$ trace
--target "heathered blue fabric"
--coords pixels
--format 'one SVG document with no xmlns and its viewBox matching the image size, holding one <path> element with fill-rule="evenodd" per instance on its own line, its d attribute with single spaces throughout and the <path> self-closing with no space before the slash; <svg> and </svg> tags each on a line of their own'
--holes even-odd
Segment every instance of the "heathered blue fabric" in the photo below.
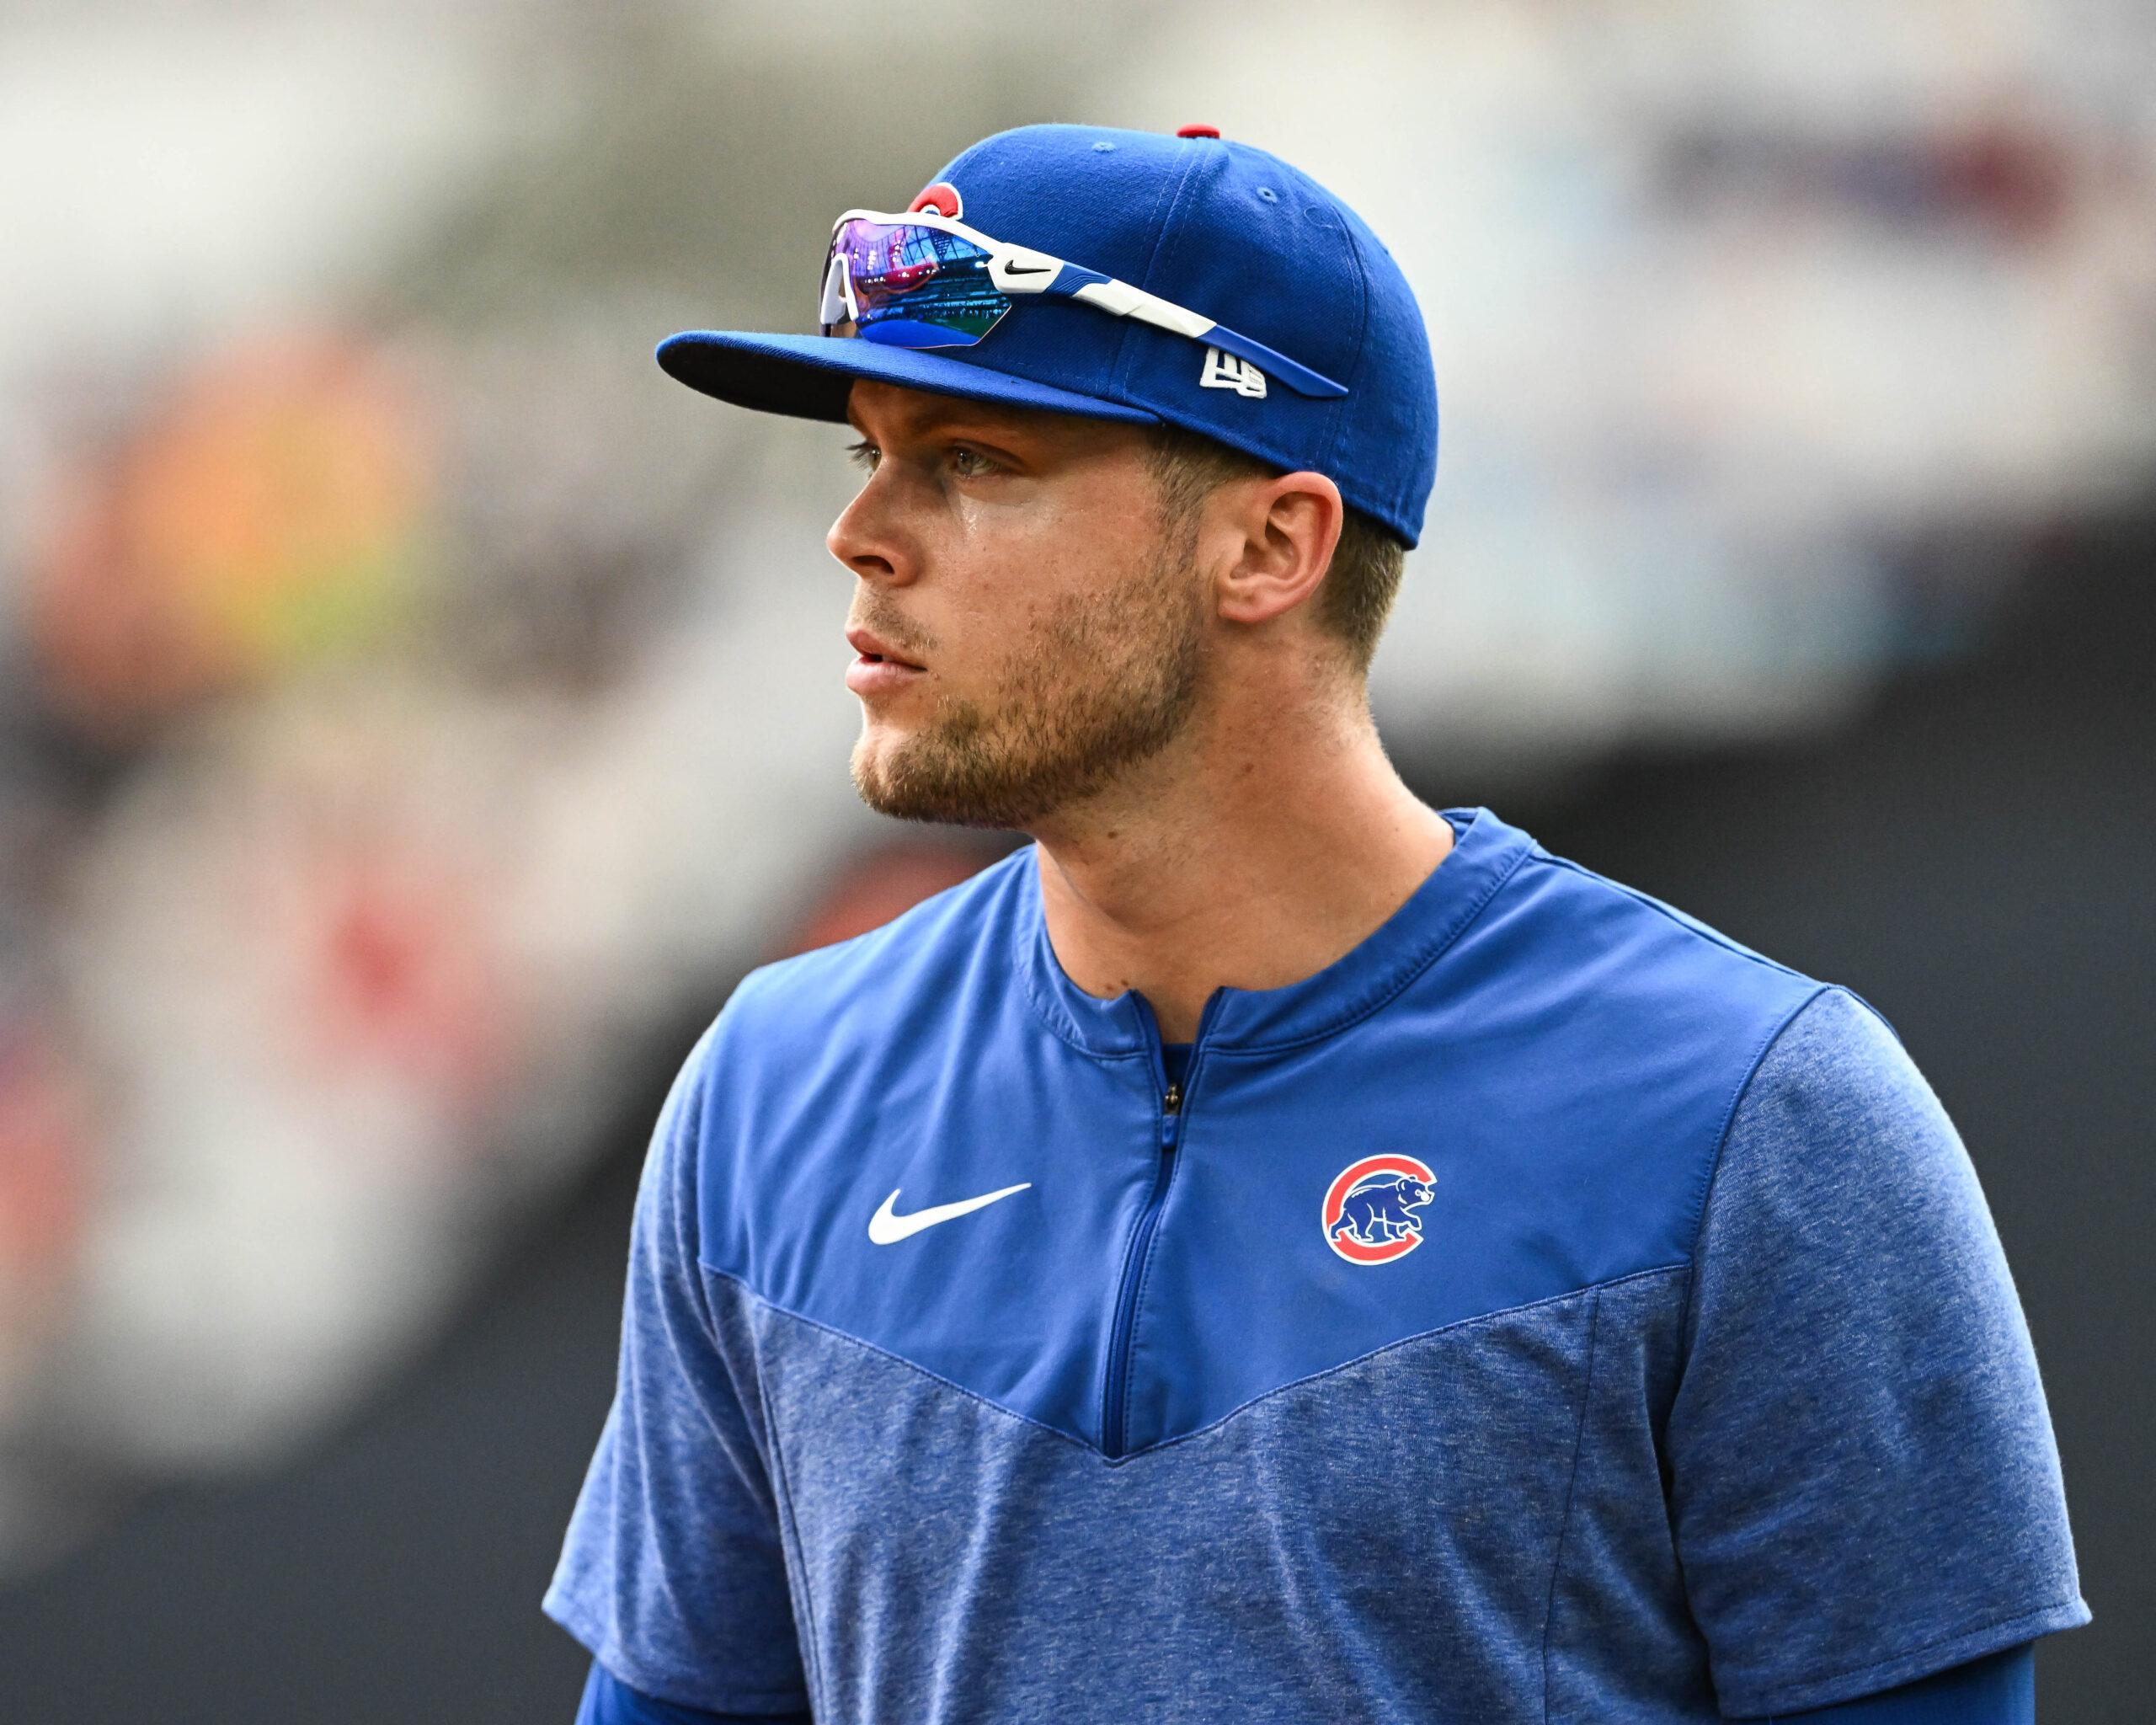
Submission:
<svg viewBox="0 0 2156 1725">
<path fill-rule="evenodd" d="M 1773 1716 L 1768 1724 L 1809 1725 L 2035 1725 L 2033 1644 L 2025 1642 L 1886 1690 L 1821 1708 Z M 655 1700 L 625 1685 L 595 1659 L 591 1664 L 574 1725 L 814 1725 L 807 1712 L 776 1715 L 723 1714 Z"/>
<path fill-rule="evenodd" d="M 1486 810 L 1455 812 L 1460 844 L 1393 917 L 1337 964 L 1283 991 L 1219 991 L 1198 1028 L 1177 1125 L 1160 1114 L 1161 1046 L 1141 999 L 1084 996 L 1046 948 L 1030 847 L 872 934 L 755 972 L 699 1043 L 662 1112 L 633 1226 L 620 1382 L 545 1607 L 625 1682 L 655 1697 L 723 1712 L 814 1710 L 819 1721 L 1689 1721 L 1796 1710 L 1870 1693 L 2085 1620 L 2034 1355 L 1980 1192 L 1954 1130 L 1897 1042 L 1865 1007 L 1549 853 Z M 1326 1246 L 1320 1199 L 1335 1172 L 1370 1153 L 1415 1155 L 1434 1176 L 1419 1245 L 1385 1263 L 1348 1263 Z M 885 1247 L 867 1241 L 866 1220 L 895 1188 L 901 1213 L 1027 1180 L 1027 1190 Z"/>
<path fill-rule="evenodd" d="M 2032 1348 L 2000 1246 L 1969 1162 L 1941 1106 L 1883 1024 L 1844 995 L 1824 998 L 1790 1030 L 1751 1089 L 1708 1204 L 1686 1334 L 1686 1369 L 1666 1423 L 1671 1514 L 1693 1610 L 1716 1649 L 1715 1675 L 1726 1707 L 1740 1713 L 1817 1705 L 2084 1620 L 2055 1452 Z M 1897 1599 L 1902 1632 L 1880 1646 L 1876 1601 Z M 1720 1457 L 1771 1456 L 1773 1466 L 1728 1469 Z M 1763 1570 L 1785 1578 L 1763 1590 Z"/>
</svg>

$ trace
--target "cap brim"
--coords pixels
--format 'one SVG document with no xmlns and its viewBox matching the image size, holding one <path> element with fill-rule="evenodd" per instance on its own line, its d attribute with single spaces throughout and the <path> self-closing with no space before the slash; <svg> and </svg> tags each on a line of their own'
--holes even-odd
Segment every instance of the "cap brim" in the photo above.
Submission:
<svg viewBox="0 0 2156 1725">
<path fill-rule="evenodd" d="M 1134 423 L 1155 423 L 1160 417 L 1150 411 L 1024 379 L 938 353 L 886 346 L 855 338 L 725 331 L 691 331 L 670 336 L 655 350 L 659 364 L 670 377 L 709 396 L 756 410 L 844 424 L 851 383 L 858 377 L 964 398 Z"/>
</svg>

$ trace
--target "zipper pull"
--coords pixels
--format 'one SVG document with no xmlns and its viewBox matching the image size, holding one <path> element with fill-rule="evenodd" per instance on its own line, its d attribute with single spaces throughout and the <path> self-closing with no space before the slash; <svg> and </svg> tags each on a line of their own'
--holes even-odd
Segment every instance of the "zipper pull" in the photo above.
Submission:
<svg viewBox="0 0 2156 1725">
<path fill-rule="evenodd" d="M 1171 1080 L 1168 1084 L 1163 1100 L 1163 1112 L 1172 1115 L 1179 1112 L 1182 1097 L 1182 1089 L 1179 1081 Z"/>
</svg>

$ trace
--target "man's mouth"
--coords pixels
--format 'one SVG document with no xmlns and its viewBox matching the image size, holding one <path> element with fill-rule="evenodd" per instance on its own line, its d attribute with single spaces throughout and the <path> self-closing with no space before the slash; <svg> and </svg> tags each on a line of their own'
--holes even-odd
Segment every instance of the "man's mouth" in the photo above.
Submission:
<svg viewBox="0 0 2156 1725">
<path fill-rule="evenodd" d="M 866 628 L 854 625 L 846 632 L 849 644 L 855 647 L 859 657 L 857 662 L 862 665 L 889 665 L 902 670 L 920 670 L 926 668 L 918 662 L 910 660 L 889 649 L 894 645 Z"/>
<path fill-rule="evenodd" d="M 916 680 L 926 677 L 926 668 L 892 655 L 862 650 L 846 671 L 845 681 L 850 691 L 866 698 L 874 698 L 916 686 Z"/>
</svg>

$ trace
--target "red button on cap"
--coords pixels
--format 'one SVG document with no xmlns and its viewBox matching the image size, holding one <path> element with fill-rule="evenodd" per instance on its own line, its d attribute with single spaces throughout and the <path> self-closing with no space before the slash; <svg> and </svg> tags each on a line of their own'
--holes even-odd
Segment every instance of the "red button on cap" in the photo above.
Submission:
<svg viewBox="0 0 2156 1725">
<path fill-rule="evenodd" d="M 1178 128 L 1175 136 L 1184 138 L 1219 138 L 1220 134 L 1217 127 L 1203 125 L 1188 125 Z"/>
</svg>

